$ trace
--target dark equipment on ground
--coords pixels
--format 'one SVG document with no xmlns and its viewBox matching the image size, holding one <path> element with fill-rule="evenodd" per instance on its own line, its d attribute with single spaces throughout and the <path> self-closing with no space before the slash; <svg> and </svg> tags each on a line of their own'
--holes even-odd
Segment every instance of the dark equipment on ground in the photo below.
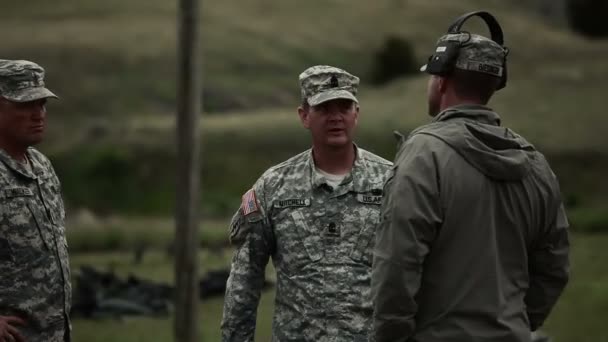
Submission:
<svg viewBox="0 0 608 342">
<path fill-rule="evenodd" d="M 173 310 L 173 299 L 175 288 L 167 283 L 155 282 L 130 275 L 125 279 L 121 279 L 112 271 L 99 271 L 89 266 L 81 266 L 79 271 L 75 278 L 75 286 L 73 292 L 72 316 L 94 319 L 101 318 L 119 318 L 125 316 L 142 316 L 167 317 Z M 200 300 L 223 296 L 226 288 L 226 282 L 230 272 L 229 268 L 210 271 L 199 281 Z M 272 283 L 265 281 L 264 289 L 271 287 Z"/>
</svg>

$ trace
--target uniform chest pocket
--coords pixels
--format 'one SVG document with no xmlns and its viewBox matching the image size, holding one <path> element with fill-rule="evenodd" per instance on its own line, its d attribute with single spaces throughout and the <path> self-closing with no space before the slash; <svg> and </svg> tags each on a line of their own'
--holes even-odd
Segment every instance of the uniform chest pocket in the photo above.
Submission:
<svg viewBox="0 0 608 342">
<path fill-rule="evenodd" d="M 292 274 L 300 274 L 308 269 L 308 266 L 312 265 L 320 261 L 324 256 L 320 234 L 315 231 L 315 221 L 313 217 L 308 215 L 307 211 L 303 208 L 286 208 L 280 210 L 273 218 L 273 227 L 276 240 L 276 248 L 277 258 L 284 270 Z"/>
<path fill-rule="evenodd" d="M 303 245 L 307 255 L 313 261 L 319 261 L 323 256 L 323 252 L 321 247 L 322 243 L 320 234 L 314 230 L 309 224 L 302 213 L 298 211 L 293 211 L 290 216 L 293 220 L 295 224 L 295 229 L 297 233 L 299 239 Z"/>
<path fill-rule="evenodd" d="M 45 218 L 44 213 L 36 203 L 34 193 L 30 188 L 24 187 L 4 188 L 0 202 L 2 208 L 0 232 L 0 247 L 6 248 L 4 252 L 0 252 L 1 257 L 14 261 L 23 260 L 34 260 L 41 256 L 51 249 L 50 246 L 48 227 L 45 226 Z"/>
<path fill-rule="evenodd" d="M 375 234 L 376 228 L 379 222 L 380 211 L 380 207 L 382 199 L 382 195 L 381 190 L 366 194 L 358 194 L 357 199 L 358 205 L 356 210 L 356 214 L 350 215 L 351 219 L 357 221 L 351 223 L 359 226 L 359 232 L 356 236 L 350 256 L 354 260 L 371 266 L 373 249 L 375 241 Z"/>
<path fill-rule="evenodd" d="M 43 201 L 47 211 L 47 213 L 54 225 L 64 227 L 65 211 L 63 201 L 61 195 L 60 183 L 53 174 L 47 173 L 39 176 L 39 183 Z"/>
</svg>

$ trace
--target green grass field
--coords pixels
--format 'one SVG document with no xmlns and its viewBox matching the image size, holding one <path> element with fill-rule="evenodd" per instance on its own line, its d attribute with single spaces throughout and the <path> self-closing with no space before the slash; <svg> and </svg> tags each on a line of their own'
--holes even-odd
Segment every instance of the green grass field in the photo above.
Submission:
<svg viewBox="0 0 608 342">
<path fill-rule="evenodd" d="M 109 319 L 97 321 L 92 320 L 76 319 L 74 323 L 74 333 L 75 341 L 114 341 L 118 342 L 125 341 L 167 342 L 172 340 L 172 318 L 155 318 L 127 317 L 122 319 Z M 124 277 L 131 274 L 157 281 L 173 282 L 172 260 L 164 252 L 155 251 L 147 254 L 141 264 L 134 267 L 132 253 L 122 252 L 76 254 L 72 256 L 71 265 L 75 274 L 81 265 L 93 265 L 102 270 L 113 270 L 120 276 Z M 223 298 L 215 298 L 201 302 L 199 309 L 200 324 L 199 329 L 203 341 L 220 341 L 219 329 L 223 302 Z M 270 341 L 270 335 L 274 292 L 270 290 L 264 293 L 260 302 L 258 322 L 259 326 L 256 337 L 257 341 Z M 232 251 L 227 249 L 219 253 L 202 250 L 200 254 L 200 275 L 210 270 L 229 266 Z M 270 265 L 268 279 L 274 279 Z"/>
<path fill-rule="evenodd" d="M 608 234 L 601 235 L 574 235 L 572 241 L 572 279 L 565 292 L 543 329 L 552 335 L 556 342 L 593 342 L 608 341 L 608 331 L 604 321 L 608 315 L 608 270 L 605 266 L 605 262 L 608 258 L 608 251 L 605 247 L 608 242 Z M 127 318 L 122 320 L 105 320 L 97 321 L 75 320 L 74 325 L 75 341 L 99 342 L 103 341 L 126 342 L 144 341 L 149 342 L 166 342 L 172 340 L 172 325 L 170 318 Z M 101 254 L 72 254 L 72 267 L 75 271 L 81 264 L 91 264 L 102 269 L 112 268 L 122 275 L 131 273 L 154 280 L 172 281 L 172 262 L 162 253 L 153 253 L 146 256 L 141 266 L 133 267 L 131 254 L 118 252 Z M 220 341 L 219 324 L 221 319 L 222 297 L 202 302 L 199 307 L 200 321 L 199 327 L 203 341 L 210 342 Z M 258 313 L 257 341 L 269 341 L 273 307 L 273 291 L 268 291 L 263 294 Z M 211 269 L 228 265 L 231 253 L 218 254 L 202 252 L 200 262 L 202 272 Z"/>
<path fill-rule="evenodd" d="M 80 223 L 72 221 L 68 223 L 69 229 L 67 233 L 70 246 L 70 251 L 74 253 L 87 252 L 132 251 L 136 248 L 143 248 L 147 250 L 167 250 L 171 245 L 175 232 L 175 221 L 167 218 L 140 218 L 115 218 L 106 221 L 91 223 Z M 199 247 L 217 248 L 224 247 L 228 244 L 227 230 L 228 224 L 227 220 L 206 220 L 200 223 Z"/>
</svg>

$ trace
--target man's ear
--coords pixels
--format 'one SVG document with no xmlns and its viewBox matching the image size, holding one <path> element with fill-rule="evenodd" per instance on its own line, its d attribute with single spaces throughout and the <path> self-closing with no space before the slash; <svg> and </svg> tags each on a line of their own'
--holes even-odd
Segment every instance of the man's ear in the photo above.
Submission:
<svg viewBox="0 0 608 342">
<path fill-rule="evenodd" d="M 360 107 L 358 103 L 355 103 L 355 126 L 358 122 L 358 119 L 360 111 Z"/>
<path fill-rule="evenodd" d="M 302 107 L 304 106 L 299 106 L 297 110 L 300 120 L 304 128 L 308 129 L 310 128 L 309 121 L 309 111 Z"/>
</svg>

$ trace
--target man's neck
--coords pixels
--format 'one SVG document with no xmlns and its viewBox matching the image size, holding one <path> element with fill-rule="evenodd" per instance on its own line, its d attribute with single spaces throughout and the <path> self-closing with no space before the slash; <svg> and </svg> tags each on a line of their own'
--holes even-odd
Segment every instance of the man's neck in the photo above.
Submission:
<svg viewBox="0 0 608 342">
<path fill-rule="evenodd" d="M 331 174 L 346 174 L 351 170 L 356 158 L 355 148 L 353 144 L 349 144 L 341 147 L 313 146 L 313 155 L 315 166 L 319 169 Z"/>
<path fill-rule="evenodd" d="M 8 146 L 5 144 L 0 144 L 0 149 L 4 150 L 7 154 L 15 160 L 21 163 L 26 163 L 27 161 L 27 148 L 21 148 L 12 146 Z"/>
<path fill-rule="evenodd" d="M 444 110 L 455 106 L 464 105 L 480 105 L 485 106 L 482 102 L 477 99 L 461 98 L 450 98 L 443 101 L 443 102 L 440 107 L 440 112 L 444 111 Z"/>
</svg>

